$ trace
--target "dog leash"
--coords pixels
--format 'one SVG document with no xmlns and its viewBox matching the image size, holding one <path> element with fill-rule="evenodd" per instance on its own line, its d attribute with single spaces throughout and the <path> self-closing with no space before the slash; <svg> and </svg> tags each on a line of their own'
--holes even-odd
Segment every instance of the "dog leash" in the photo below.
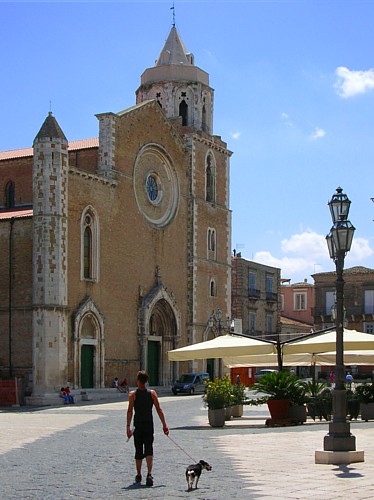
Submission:
<svg viewBox="0 0 374 500">
<path fill-rule="evenodd" d="M 170 435 L 168 435 L 168 438 L 182 451 L 195 463 L 197 461 L 186 452 L 183 448 L 170 437 Z"/>
</svg>

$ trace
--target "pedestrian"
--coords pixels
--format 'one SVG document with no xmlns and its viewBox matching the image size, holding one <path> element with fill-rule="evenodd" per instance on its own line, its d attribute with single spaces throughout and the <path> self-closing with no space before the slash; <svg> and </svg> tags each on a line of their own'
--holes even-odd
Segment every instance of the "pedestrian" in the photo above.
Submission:
<svg viewBox="0 0 374 500">
<path fill-rule="evenodd" d="M 331 386 L 333 386 L 335 377 L 334 371 L 332 370 L 331 369 L 329 377 L 330 385 Z"/>
<path fill-rule="evenodd" d="M 351 389 L 352 384 L 353 380 L 353 377 L 349 371 L 348 370 L 346 377 L 346 382 L 349 389 Z"/>
<path fill-rule="evenodd" d="M 240 376 L 238 373 L 236 376 L 236 384 L 239 385 L 240 385 L 241 381 Z"/>
<path fill-rule="evenodd" d="M 129 393 L 129 401 L 127 415 L 127 426 L 126 430 L 128 439 L 133 435 L 134 437 L 135 455 L 136 473 L 135 482 L 139 484 L 142 480 L 141 470 L 143 458 L 146 458 L 147 471 L 146 486 L 153 486 L 153 478 L 152 474 L 153 460 L 153 448 L 154 434 L 153 415 L 152 411 L 154 406 L 157 412 L 163 427 L 163 431 L 165 435 L 169 435 L 169 430 L 165 420 L 164 413 L 160 406 L 157 394 L 155 390 L 148 390 L 145 385 L 149 379 L 147 371 L 139 371 L 136 380 L 137 389 Z M 134 432 L 131 431 L 131 423 L 134 411 Z"/>
</svg>

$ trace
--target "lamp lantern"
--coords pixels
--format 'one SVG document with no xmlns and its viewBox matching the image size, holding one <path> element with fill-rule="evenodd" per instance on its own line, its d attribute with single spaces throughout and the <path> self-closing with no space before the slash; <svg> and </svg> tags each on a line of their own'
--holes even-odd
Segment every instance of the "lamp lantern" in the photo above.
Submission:
<svg viewBox="0 0 374 500">
<path fill-rule="evenodd" d="M 328 203 L 333 223 L 334 223 L 340 220 L 346 220 L 348 217 L 349 210 L 351 202 L 346 194 L 344 194 L 342 188 L 338 187 L 336 190 L 336 192 Z"/>
</svg>

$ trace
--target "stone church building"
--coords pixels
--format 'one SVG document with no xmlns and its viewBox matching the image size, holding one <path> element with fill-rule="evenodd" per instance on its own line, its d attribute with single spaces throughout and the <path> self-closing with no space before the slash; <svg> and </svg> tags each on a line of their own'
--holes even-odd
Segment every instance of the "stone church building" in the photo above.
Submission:
<svg viewBox="0 0 374 500">
<path fill-rule="evenodd" d="M 134 106 L 123 111 L 97 114 L 99 138 L 70 142 L 59 125 L 58 118 L 49 113 L 35 137 L 32 148 L 0 152 L 0 270 L 0 377 L 23 377 L 32 396 L 42 398 L 67 384 L 76 389 L 109 387 L 114 376 L 127 377 L 132 386 L 138 369 L 149 370 L 151 385 L 168 385 L 185 369 L 207 369 L 206 362 L 179 365 L 168 361 L 167 350 L 212 338 L 216 333 L 207 326 L 212 311 L 220 309 L 225 316 L 231 313 L 231 213 L 229 207 L 229 165 L 231 153 L 219 136 L 213 134 L 213 90 L 209 84 L 209 75 L 194 64 L 194 55 L 187 51 L 174 25 L 155 64 L 142 74 Z M 218 367 L 211 363 L 208 367 L 212 373 Z"/>
</svg>

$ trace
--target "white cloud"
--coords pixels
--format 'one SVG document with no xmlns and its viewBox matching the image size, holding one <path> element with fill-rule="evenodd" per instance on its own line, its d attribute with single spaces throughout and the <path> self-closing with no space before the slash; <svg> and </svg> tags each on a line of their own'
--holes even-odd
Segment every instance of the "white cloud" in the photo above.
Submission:
<svg viewBox="0 0 374 500">
<path fill-rule="evenodd" d="M 288 239 L 281 240 L 281 248 L 284 253 L 291 253 L 309 256 L 308 260 L 312 259 L 313 261 L 322 257 L 328 257 L 328 251 L 326 243 L 325 236 L 319 234 L 309 229 L 299 234 L 294 234 Z"/>
<path fill-rule="evenodd" d="M 324 130 L 320 128 L 316 127 L 315 129 L 310 136 L 311 141 L 312 140 L 316 140 L 324 137 L 326 134 L 325 130 Z"/>
<path fill-rule="evenodd" d="M 260 263 L 281 269 L 281 274 L 283 278 L 290 278 L 294 282 L 302 281 L 309 278 L 313 274 L 321 272 L 331 271 L 335 269 L 334 265 L 329 255 L 325 237 L 309 229 L 299 234 L 295 234 L 281 242 L 281 249 L 283 256 L 277 257 L 268 251 L 260 251 L 254 254 L 253 260 Z M 354 266 L 361 265 L 364 260 L 374 254 L 373 250 L 366 239 L 357 237 L 353 239 L 351 251 L 347 255 L 345 263 L 350 267 Z"/>
<path fill-rule="evenodd" d="M 355 265 L 366 258 L 371 256 L 374 252 L 370 247 L 368 240 L 358 237 L 354 237 L 350 251 L 347 255 L 346 260 L 349 263 L 347 264 L 356 263 Z"/>
<path fill-rule="evenodd" d="M 230 136 L 234 139 L 236 140 L 237 138 L 238 140 L 241 134 L 241 132 L 237 132 L 239 131 L 235 132 L 230 132 Z"/>
<path fill-rule="evenodd" d="M 369 90 L 374 88 L 374 68 L 366 71 L 352 71 L 345 67 L 338 67 L 335 71 L 336 77 L 337 75 L 337 80 L 334 86 L 337 90 L 338 95 L 344 98 L 352 97 L 357 94 L 365 93 Z"/>
</svg>

